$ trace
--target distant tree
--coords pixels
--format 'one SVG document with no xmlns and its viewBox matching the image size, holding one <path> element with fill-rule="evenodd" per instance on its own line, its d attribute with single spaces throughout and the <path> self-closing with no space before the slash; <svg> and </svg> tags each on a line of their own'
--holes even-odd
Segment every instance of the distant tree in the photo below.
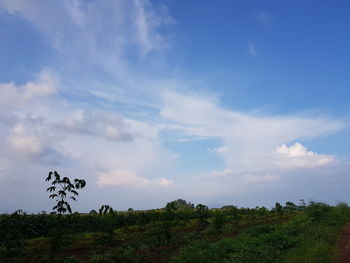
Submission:
<svg viewBox="0 0 350 263">
<path fill-rule="evenodd" d="M 52 172 L 50 171 L 46 180 L 47 182 L 52 180 L 50 188 L 49 186 L 46 191 L 52 193 L 48 198 L 55 199 L 56 205 L 52 209 L 58 213 L 62 214 L 67 212 L 72 213 L 70 205 L 67 200 L 77 201 L 76 197 L 80 194 L 75 190 L 85 188 L 86 184 L 85 180 L 81 179 L 74 179 L 73 184 L 68 177 L 61 178 L 57 171 Z"/>
<path fill-rule="evenodd" d="M 283 209 L 282 205 L 278 202 L 275 203 L 274 211 L 279 214 L 282 215 L 283 213 Z"/>
<path fill-rule="evenodd" d="M 288 201 L 283 208 L 285 210 L 289 212 L 294 211 L 298 210 L 297 209 L 297 205 L 296 205 L 292 202 Z"/>
<path fill-rule="evenodd" d="M 191 203 L 186 201 L 187 200 L 180 199 L 178 199 L 167 203 L 166 207 L 164 207 L 168 210 L 178 210 L 189 209 L 193 209 L 194 207 L 195 206 Z"/>
<path fill-rule="evenodd" d="M 108 205 L 102 205 L 100 209 L 99 208 L 99 213 L 100 217 L 102 215 L 107 215 L 107 213 L 113 214 L 113 208 Z"/>
<path fill-rule="evenodd" d="M 208 207 L 202 204 L 198 204 L 196 207 L 197 212 L 202 212 L 200 213 L 204 212 L 207 212 L 209 210 Z"/>
</svg>

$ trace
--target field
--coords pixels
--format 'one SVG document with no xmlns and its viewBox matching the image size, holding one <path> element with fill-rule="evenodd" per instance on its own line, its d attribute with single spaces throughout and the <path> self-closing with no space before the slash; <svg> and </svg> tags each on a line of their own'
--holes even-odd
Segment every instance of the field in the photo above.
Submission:
<svg viewBox="0 0 350 263">
<path fill-rule="evenodd" d="M 34 263 L 49 262 L 66 263 L 87 262 L 91 263 L 116 262 L 145 262 L 201 263 L 228 262 L 251 263 L 278 262 L 319 263 L 334 262 L 338 256 L 335 248 L 339 234 L 349 217 L 349 208 L 345 203 L 334 206 L 314 202 L 298 205 L 288 202 L 283 206 L 277 203 L 272 210 L 264 207 L 248 208 L 238 208 L 234 206 L 226 206 L 219 209 L 209 209 L 204 205 L 195 206 L 180 199 L 169 203 L 162 209 L 139 211 L 128 210 L 123 212 L 115 211 L 106 206 L 101 208 L 99 212 L 93 210 L 88 214 L 73 213 L 68 215 L 28 214 L 18 211 L 12 214 L 0 215 L 0 263 Z"/>
</svg>

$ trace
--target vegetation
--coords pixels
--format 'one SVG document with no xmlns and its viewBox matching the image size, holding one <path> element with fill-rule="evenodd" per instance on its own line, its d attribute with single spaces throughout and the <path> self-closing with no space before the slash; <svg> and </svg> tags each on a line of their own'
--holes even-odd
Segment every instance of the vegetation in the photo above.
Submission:
<svg viewBox="0 0 350 263">
<path fill-rule="evenodd" d="M 278 203 L 271 210 L 264 207 L 248 208 L 239 208 L 231 205 L 216 209 L 210 209 L 202 204 L 195 205 L 181 199 L 167 203 L 164 208 L 144 211 L 136 211 L 132 209 L 125 211 L 114 211 L 108 204 L 87 214 L 75 213 L 64 214 L 65 210 L 56 210 L 59 214 L 27 214 L 20 210 L 12 214 L 0 214 L 0 263 L 38 263 L 51 262 L 56 263 L 137 262 L 207 263 L 223 262 L 252 263 L 256 262 L 313 263 L 334 262 L 336 256 L 335 245 L 340 231 L 349 217 L 349 208 L 345 203 L 334 206 L 313 202 L 307 204 L 302 200 L 300 206 L 288 201 L 284 206 Z M 62 190 L 72 193 L 73 187 L 67 188 L 70 183 L 67 179 L 58 177 L 52 173 L 56 182 L 64 181 Z M 76 190 L 86 183 L 79 186 L 72 184 Z"/>
<path fill-rule="evenodd" d="M 12 214 L 0 216 L 0 262 L 141 262 L 289 262 L 333 262 L 336 255 L 334 248 L 338 233 L 348 218 L 349 208 L 345 203 L 334 207 L 321 203 L 312 203 L 304 207 L 292 205 L 288 203 L 279 210 L 279 205 L 270 210 L 263 207 L 250 208 L 224 207 L 220 209 L 209 209 L 202 205 L 193 208 L 185 207 L 169 209 L 169 205 L 161 209 L 142 211 L 112 211 L 109 206 L 101 206 L 100 213 L 59 215 L 45 213 L 33 215 L 18 211 Z"/>
</svg>

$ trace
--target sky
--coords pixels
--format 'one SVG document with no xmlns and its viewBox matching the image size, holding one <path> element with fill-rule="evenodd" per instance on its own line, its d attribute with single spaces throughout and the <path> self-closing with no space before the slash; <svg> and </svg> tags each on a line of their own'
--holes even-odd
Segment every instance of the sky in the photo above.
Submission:
<svg viewBox="0 0 350 263">
<path fill-rule="evenodd" d="M 0 0 L 0 211 L 5 214 L 20 209 L 30 212 L 49 211 L 54 204 L 48 199 L 46 175 L 55 169 L 63 176 L 87 180 L 87 187 L 81 190 L 77 203 L 71 204 L 74 211 L 89 211 L 107 203 L 116 210 L 163 208 L 167 202 L 181 198 L 196 204 L 202 203 L 214 208 L 229 204 L 248 207 L 262 206 L 271 207 L 276 202 L 322 201 L 332 204 L 342 201 L 349 202 L 350 168 L 350 73 L 349 1 L 254 1 L 222 0 L 218 1 L 128 0 L 101 1 L 93 0 Z"/>
</svg>

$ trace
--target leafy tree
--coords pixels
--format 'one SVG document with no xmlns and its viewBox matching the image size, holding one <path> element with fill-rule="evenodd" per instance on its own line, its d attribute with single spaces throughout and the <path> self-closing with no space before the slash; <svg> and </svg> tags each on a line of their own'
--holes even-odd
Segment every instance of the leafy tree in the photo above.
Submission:
<svg viewBox="0 0 350 263">
<path fill-rule="evenodd" d="M 185 201 L 187 200 L 180 199 L 178 199 L 167 203 L 166 207 L 166 210 L 179 210 L 190 209 L 194 209 L 194 205 L 192 203 Z"/>
<path fill-rule="evenodd" d="M 67 201 L 70 199 L 77 202 L 76 196 L 80 194 L 75 190 L 85 188 L 86 184 L 85 180 L 81 179 L 74 179 L 73 184 L 68 177 L 61 178 L 57 171 L 52 172 L 50 171 L 46 180 L 47 182 L 52 180 L 50 188 L 49 186 L 46 191 L 53 193 L 48 197 L 56 200 L 56 205 L 52 209 L 56 211 L 60 214 L 68 212 L 72 213 L 70 205 Z"/>
</svg>

